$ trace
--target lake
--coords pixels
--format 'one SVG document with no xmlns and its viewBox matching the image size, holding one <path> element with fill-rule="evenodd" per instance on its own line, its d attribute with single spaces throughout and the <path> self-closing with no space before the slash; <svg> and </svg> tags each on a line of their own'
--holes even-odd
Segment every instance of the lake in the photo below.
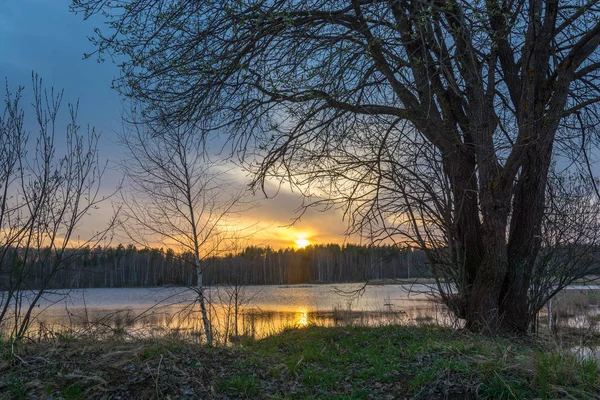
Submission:
<svg viewBox="0 0 600 400">
<path fill-rule="evenodd" d="M 326 326 L 434 323 L 455 326 L 460 326 L 432 296 L 434 288 L 430 285 L 418 284 L 365 285 L 356 283 L 350 284 L 228 287 L 227 286 L 206 287 L 206 294 L 210 303 L 209 314 L 216 340 L 228 343 L 244 337 L 262 338 L 290 327 L 300 327 L 312 324 Z M 140 337 L 172 335 L 182 335 L 201 341 L 203 332 L 199 308 L 195 303 L 196 293 L 187 287 L 168 287 L 164 288 L 105 288 L 78 290 L 57 290 L 46 294 L 38 304 L 28 333 L 30 337 L 49 338 L 68 332 L 108 336 L 117 334 L 127 337 Z M 553 302 L 554 329 L 573 329 L 600 330 L 600 309 L 598 305 L 598 286 L 574 287 L 558 295 Z M 545 324 L 549 316 L 546 308 L 540 314 L 540 323 Z M 5 325 L 0 330 L 7 330 Z"/>
<path fill-rule="evenodd" d="M 426 285 L 385 285 L 336 284 L 328 285 L 253 286 L 237 287 L 220 286 L 207 288 L 206 295 L 210 302 L 210 318 L 214 328 L 216 337 L 225 342 L 245 336 L 262 337 L 279 332 L 288 327 L 299 327 L 311 324 L 327 326 L 351 324 L 376 325 L 398 323 L 410 324 L 425 321 L 448 324 L 450 320 L 441 306 L 430 299 L 431 288 Z M 194 302 L 196 292 L 184 287 L 162 288 L 111 288 L 76 290 L 60 290 L 46 294 L 37 308 L 37 312 L 29 331 L 30 336 L 45 337 L 68 331 L 110 334 L 118 333 L 133 336 L 149 336 L 171 334 L 181 334 L 200 338 L 202 330 L 199 308 Z"/>
</svg>

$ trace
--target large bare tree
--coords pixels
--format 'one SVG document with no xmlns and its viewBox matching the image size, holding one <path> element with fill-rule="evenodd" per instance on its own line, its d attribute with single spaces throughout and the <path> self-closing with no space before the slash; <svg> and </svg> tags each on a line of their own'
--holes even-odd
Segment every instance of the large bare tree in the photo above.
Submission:
<svg viewBox="0 0 600 400">
<path fill-rule="evenodd" d="M 563 162 L 562 154 L 574 154 L 579 167 L 587 172 L 597 119 L 600 26 L 600 4 L 595 0 L 309 0 L 174 1 L 168 0 L 74 0 L 72 9 L 89 15 L 102 12 L 108 24 L 92 38 L 101 57 L 107 54 L 121 59 L 122 76 L 114 82 L 119 91 L 146 104 L 145 117 L 151 122 L 163 117 L 172 121 L 191 120 L 207 132 L 227 126 L 233 145 L 244 149 L 254 137 L 265 155 L 258 167 L 257 185 L 270 175 L 283 176 L 305 190 L 308 184 L 326 183 L 332 200 L 345 200 L 353 222 L 363 228 L 379 215 L 380 223 L 390 225 L 397 241 L 412 237 L 415 243 L 429 250 L 435 245 L 427 236 L 443 237 L 445 244 L 432 254 L 449 253 L 444 259 L 455 272 L 456 292 L 444 296 L 470 329 L 526 332 L 531 318 L 530 286 L 543 244 L 543 229 L 549 172 L 554 161 Z M 412 207 L 419 196 L 420 211 Z"/>
</svg>

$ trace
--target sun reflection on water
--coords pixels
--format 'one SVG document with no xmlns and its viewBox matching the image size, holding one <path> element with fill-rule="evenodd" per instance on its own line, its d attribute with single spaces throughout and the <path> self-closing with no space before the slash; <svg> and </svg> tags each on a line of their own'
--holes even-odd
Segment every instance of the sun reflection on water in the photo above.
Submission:
<svg viewBox="0 0 600 400">
<path fill-rule="evenodd" d="M 393 324 L 411 324 L 426 318 L 446 323 L 436 307 L 425 298 L 408 298 L 406 290 L 393 286 L 369 287 L 366 294 L 370 295 L 360 303 L 347 308 L 328 285 L 300 285 L 276 287 L 248 287 L 252 294 L 253 301 L 242 306 L 238 313 L 227 303 L 213 302 L 208 316 L 213 326 L 213 339 L 223 343 L 232 342 L 244 337 L 261 338 L 278 333 L 285 329 L 306 327 L 313 324 L 320 326 L 370 325 Z M 199 306 L 189 304 L 187 298 L 171 304 L 149 306 L 148 299 L 159 298 L 165 289 L 154 292 L 147 289 L 89 289 L 90 295 L 95 295 L 98 306 L 86 307 L 76 304 L 69 306 L 68 313 L 62 307 L 53 307 L 34 317 L 36 322 L 31 327 L 32 334 L 39 331 L 39 335 L 53 335 L 57 332 L 68 331 L 94 332 L 100 335 L 125 334 L 132 337 L 150 337 L 175 334 L 201 341 L 203 336 L 203 326 Z M 138 302 L 130 300 L 131 292 L 140 293 Z M 122 296 L 116 302 L 112 299 L 117 295 Z M 0 325 L 0 334 L 7 329 Z M 394 298 L 390 297 L 387 292 L 394 294 Z M 211 288 L 216 292 L 219 288 Z"/>
<path fill-rule="evenodd" d="M 297 323 L 298 326 L 303 327 L 307 326 L 308 324 L 308 311 L 305 309 L 301 309 L 298 311 L 299 317 Z"/>
</svg>

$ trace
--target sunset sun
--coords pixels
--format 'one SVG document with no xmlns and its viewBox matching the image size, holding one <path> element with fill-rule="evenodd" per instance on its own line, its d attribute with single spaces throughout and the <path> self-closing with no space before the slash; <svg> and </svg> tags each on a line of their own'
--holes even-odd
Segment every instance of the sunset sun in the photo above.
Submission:
<svg viewBox="0 0 600 400">
<path fill-rule="evenodd" d="M 307 239 L 303 238 L 299 238 L 295 240 L 296 247 L 299 248 L 304 248 L 310 244 L 310 243 Z"/>
</svg>

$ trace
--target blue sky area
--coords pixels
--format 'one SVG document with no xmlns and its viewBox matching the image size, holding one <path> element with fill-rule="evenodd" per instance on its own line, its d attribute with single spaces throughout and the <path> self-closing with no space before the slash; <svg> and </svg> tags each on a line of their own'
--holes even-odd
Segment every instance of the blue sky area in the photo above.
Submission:
<svg viewBox="0 0 600 400">
<path fill-rule="evenodd" d="M 70 0 L 0 0 L 0 77 L 8 80 L 9 89 L 13 92 L 20 86 L 24 86 L 22 105 L 25 109 L 26 121 L 29 130 L 35 129 L 33 109 L 29 106 L 32 102 L 31 81 L 32 71 L 42 77 L 45 88 L 65 89 L 62 111 L 59 117 L 58 126 L 63 128 L 68 120 L 66 102 L 80 102 L 78 123 L 85 126 L 89 124 L 102 132 L 100 148 L 100 155 L 106 158 L 118 158 L 119 147 L 115 145 L 117 140 L 116 133 L 120 126 L 121 104 L 118 94 L 111 89 L 111 80 L 118 75 L 118 68 L 110 62 L 99 63 L 94 59 L 83 60 L 84 52 L 91 52 L 93 48 L 87 37 L 93 33 L 93 29 L 99 20 L 83 21 L 82 17 L 69 12 Z M 118 181 L 116 171 L 110 170 L 107 175 L 106 190 Z M 4 86 L 1 97 L 4 98 Z"/>
<path fill-rule="evenodd" d="M 94 59 L 83 60 L 84 52 L 91 52 L 93 48 L 87 37 L 93 33 L 93 28 L 102 21 L 95 20 L 83 21 L 82 16 L 68 12 L 69 0 L 0 0 L 0 75 L 9 79 L 10 86 L 15 89 L 19 84 L 30 88 L 31 74 L 33 70 L 42 77 L 47 87 L 53 86 L 65 90 L 65 99 L 69 101 L 81 100 L 80 119 L 103 130 L 106 140 L 111 139 L 107 133 L 118 128 L 121 111 L 119 96 L 110 87 L 112 78 L 118 74 L 118 68 L 110 62 L 99 63 Z"/>
</svg>

